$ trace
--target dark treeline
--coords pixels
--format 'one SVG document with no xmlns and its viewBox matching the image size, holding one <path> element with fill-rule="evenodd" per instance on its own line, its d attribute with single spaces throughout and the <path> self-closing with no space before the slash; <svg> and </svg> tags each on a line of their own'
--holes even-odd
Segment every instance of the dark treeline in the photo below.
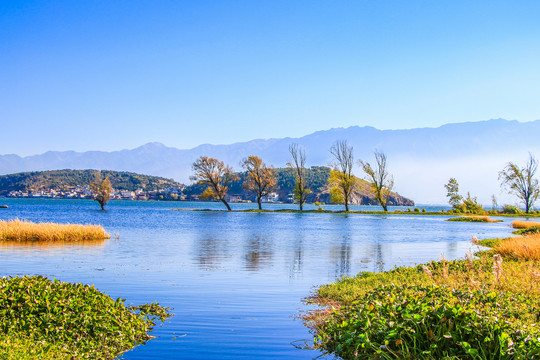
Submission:
<svg viewBox="0 0 540 360">
<path fill-rule="evenodd" d="M 92 170 L 55 170 L 53 171 L 44 171 L 26 172 L 0 176 L 0 194 L 12 191 L 38 191 L 51 189 L 62 190 L 66 190 L 73 187 L 82 186 L 87 186 L 93 182 L 96 175 L 100 171 Z M 183 185 L 170 179 L 127 172 L 103 170 L 101 176 L 109 179 L 113 188 L 121 190 L 134 191 L 138 189 L 142 189 L 148 191 L 159 190 L 171 188 L 183 187 Z"/>
</svg>

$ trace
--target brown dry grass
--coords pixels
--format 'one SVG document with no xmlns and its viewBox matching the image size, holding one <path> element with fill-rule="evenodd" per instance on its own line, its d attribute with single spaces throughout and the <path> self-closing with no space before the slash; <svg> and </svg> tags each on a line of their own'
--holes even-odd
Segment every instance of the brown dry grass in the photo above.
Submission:
<svg viewBox="0 0 540 360">
<path fill-rule="evenodd" d="M 500 253 L 504 257 L 519 260 L 540 260 L 540 234 L 535 234 L 529 236 L 509 238 L 501 242 L 498 246 L 494 247 L 495 252 Z"/>
<path fill-rule="evenodd" d="M 110 235 L 106 232 L 102 226 L 96 225 L 67 224 L 45 223 L 35 223 L 27 221 L 22 221 L 17 219 L 9 221 L 0 221 L 0 241 L 21 241 L 25 242 L 34 241 L 55 241 L 59 242 L 63 241 L 70 242 L 89 240 L 110 239 Z"/>
<path fill-rule="evenodd" d="M 513 221 L 512 224 L 513 228 L 518 229 L 524 229 L 535 226 L 540 226 L 540 224 L 539 222 L 527 221 Z"/>
</svg>

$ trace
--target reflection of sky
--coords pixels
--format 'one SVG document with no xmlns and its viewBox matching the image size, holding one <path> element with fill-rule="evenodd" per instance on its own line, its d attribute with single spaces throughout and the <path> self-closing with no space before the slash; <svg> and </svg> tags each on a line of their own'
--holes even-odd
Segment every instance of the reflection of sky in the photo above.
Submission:
<svg viewBox="0 0 540 360">
<path fill-rule="evenodd" d="M 313 286 L 330 282 L 344 275 L 353 275 L 361 271 L 379 271 L 399 265 L 410 265 L 440 258 L 442 252 L 447 259 L 462 257 L 471 245 L 470 241 L 472 234 L 482 238 L 509 235 L 509 222 L 487 224 L 446 222 L 445 217 L 275 213 L 240 213 L 185 211 L 169 211 L 180 203 L 146 202 L 111 202 L 108 212 L 97 211 L 95 203 L 90 201 L 16 200 L 10 200 L 10 209 L 0 212 L 0 219 L 18 218 L 27 220 L 101 224 L 112 234 L 119 233 L 119 240 L 112 239 L 95 246 L 77 245 L 45 247 L 29 246 L 0 246 L 0 258 L 3 275 L 28 274 L 43 274 L 66 281 L 90 283 L 114 297 L 126 298 L 128 303 L 157 302 L 174 308 L 176 316 L 154 331 L 159 338 L 125 355 L 126 359 L 176 359 L 179 351 L 185 355 L 181 358 L 314 358 L 317 352 L 295 350 L 289 341 L 309 338 L 309 334 L 299 321 L 289 318 L 302 308 L 301 299 L 309 294 Z"/>
</svg>

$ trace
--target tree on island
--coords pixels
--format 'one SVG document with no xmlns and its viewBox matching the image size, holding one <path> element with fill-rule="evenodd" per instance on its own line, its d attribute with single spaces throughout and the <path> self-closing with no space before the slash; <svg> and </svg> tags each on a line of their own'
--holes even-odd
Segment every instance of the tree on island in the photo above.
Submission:
<svg viewBox="0 0 540 360">
<path fill-rule="evenodd" d="M 384 211 L 387 212 L 387 208 L 389 196 L 394 184 L 393 176 L 388 172 L 387 159 L 385 154 L 381 151 L 376 150 L 374 153 L 376 162 L 376 167 L 372 167 L 368 162 L 361 161 L 359 162 L 363 170 L 366 174 L 367 180 L 372 184 L 372 191 L 380 205 L 382 206 Z"/>
<path fill-rule="evenodd" d="M 529 158 L 524 167 L 522 168 L 511 162 L 507 163 L 504 169 L 499 174 L 499 179 L 501 182 L 501 187 L 506 188 L 508 192 L 515 195 L 524 203 L 526 213 L 528 213 L 540 195 L 540 189 L 538 180 L 534 178 L 535 175 L 538 168 L 538 160 L 529 152 Z"/>
<path fill-rule="evenodd" d="M 294 143 L 289 146 L 289 151 L 293 160 L 287 163 L 288 168 L 294 173 L 295 179 L 295 184 L 293 192 L 294 196 L 294 199 L 298 201 L 299 205 L 300 211 L 303 211 L 303 205 L 307 197 L 311 192 L 311 190 L 307 188 L 306 170 L 305 165 L 306 159 L 305 150 L 298 145 L 299 144 Z"/>
<path fill-rule="evenodd" d="M 345 211 L 349 211 L 349 205 L 351 196 L 356 186 L 357 182 L 355 177 L 352 173 L 352 169 L 354 164 L 353 147 L 348 145 L 345 140 L 339 140 L 330 148 L 330 152 L 334 157 L 333 168 L 330 174 L 329 181 L 329 185 L 333 202 L 342 203 L 345 205 Z"/>
<path fill-rule="evenodd" d="M 243 159 L 241 165 L 246 170 L 247 174 L 243 185 L 244 189 L 254 192 L 257 200 L 259 210 L 262 210 L 261 201 L 262 197 L 266 196 L 276 189 L 277 185 L 277 178 L 275 169 L 273 167 L 269 167 L 258 157 L 253 155 Z"/>
<path fill-rule="evenodd" d="M 103 212 L 105 205 L 109 202 L 112 191 L 112 186 L 108 177 L 107 176 L 104 180 L 100 172 L 97 172 L 94 177 L 94 181 L 90 184 L 90 188 L 93 194 L 93 199 L 99 203 Z"/>
<path fill-rule="evenodd" d="M 462 204 L 463 198 L 459 193 L 459 185 L 456 179 L 454 178 L 450 178 L 447 184 L 443 185 L 447 191 L 447 195 L 449 204 L 456 210 L 462 210 Z"/>
<path fill-rule="evenodd" d="M 214 158 L 210 158 L 205 156 L 200 156 L 191 166 L 195 174 L 190 177 L 191 181 L 195 181 L 199 184 L 208 186 L 204 191 L 202 195 L 202 199 L 213 199 L 220 200 L 226 207 L 228 211 L 232 211 L 226 199 L 227 193 L 232 182 L 238 180 L 238 178 L 231 167 L 224 164 L 225 163 Z"/>
</svg>

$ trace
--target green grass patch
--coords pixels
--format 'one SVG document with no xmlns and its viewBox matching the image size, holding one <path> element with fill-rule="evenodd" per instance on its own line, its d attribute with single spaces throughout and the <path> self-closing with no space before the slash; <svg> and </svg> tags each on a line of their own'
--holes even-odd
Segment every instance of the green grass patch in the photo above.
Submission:
<svg viewBox="0 0 540 360">
<path fill-rule="evenodd" d="M 513 261 L 506 259 L 499 267 L 493 260 L 492 254 L 473 259 L 469 253 L 466 260 L 452 261 L 443 260 L 413 267 L 402 267 L 383 273 L 363 272 L 354 277 L 345 277 L 335 283 L 319 287 L 305 302 L 320 305 L 319 309 L 309 312 L 302 317 L 314 335 L 314 348 L 344 359 L 530 359 L 540 356 L 540 338 L 539 319 L 540 299 L 539 268 L 536 261 Z M 505 240 L 491 239 L 481 245 L 497 246 Z"/>
<path fill-rule="evenodd" d="M 503 220 L 494 220 L 490 218 L 487 216 L 459 216 L 461 217 L 456 217 L 448 219 L 446 220 L 448 221 L 461 222 L 480 222 L 485 223 L 500 222 Z"/>
<path fill-rule="evenodd" d="M 540 226 L 534 226 L 527 228 L 514 231 L 513 234 L 520 235 L 524 235 L 539 234 L 540 232 Z"/>
<path fill-rule="evenodd" d="M 0 278 L 0 359 L 113 359 L 124 352 L 151 339 L 149 333 L 158 321 L 163 321 L 170 316 L 168 310 L 156 303 L 137 306 L 126 306 L 123 299 L 114 299 L 100 292 L 93 286 L 60 282 L 40 276 Z"/>
</svg>

